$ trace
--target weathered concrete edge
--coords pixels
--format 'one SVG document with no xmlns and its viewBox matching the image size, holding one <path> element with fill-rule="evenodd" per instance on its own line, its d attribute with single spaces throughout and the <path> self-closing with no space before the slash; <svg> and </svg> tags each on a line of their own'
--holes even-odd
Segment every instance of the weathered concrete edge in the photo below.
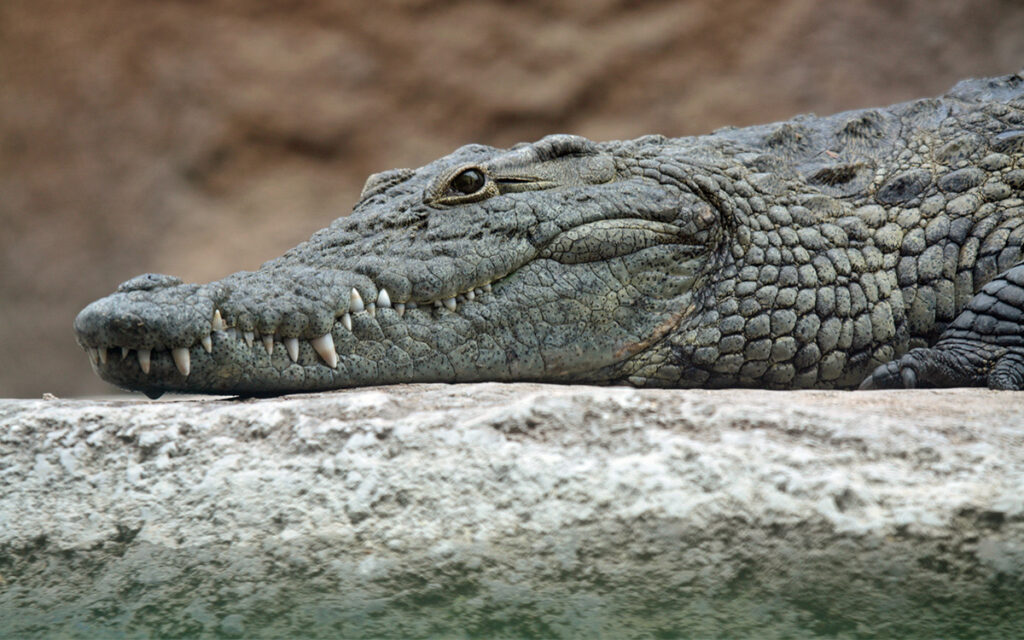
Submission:
<svg viewBox="0 0 1024 640">
<path fill-rule="evenodd" d="M 924 636 L 999 637 L 1023 623 L 1019 599 L 1024 583 L 1024 395 L 966 390 L 904 393 L 662 391 L 521 385 L 410 385 L 268 400 L 146 402 L 6 401 L 0 404 L 0 570 L 4 578 L 0 616 L 24 634 L 123 632 L 185 633 L 425 636 L 445 632 L 511 636 L 578 635 L 585 620 L 616 637 L 677 633 L 831 634 L 872 630 Z"/>
</svg>

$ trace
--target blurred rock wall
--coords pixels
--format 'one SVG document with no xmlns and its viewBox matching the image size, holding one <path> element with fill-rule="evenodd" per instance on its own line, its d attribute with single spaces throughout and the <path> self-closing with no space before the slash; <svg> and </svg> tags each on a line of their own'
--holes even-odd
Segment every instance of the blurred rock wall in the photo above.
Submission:
<svg viewBox="0 0 1024 640">
<path fill-rule="evenodd" d="M 825 113 L 941 93 L 962 77 L 1010 73 L 1024 65 L 1024 5 L 1010 0 L 872 0 L 868 1 L 762 0 L 663 2 L 591 0 L 477 2 L 453 0 L 255 1 L 4 0 L 0 5 L 0 363 L 0 397 L 108 392 L 74 342 L 70 326 L 77 310 L 138 272 L 169 272 L 189 280 L 207 280 L 261 264 L 349 210 L 367 174 L 396 166 L 419 166 L 469 141 L 501 146 L 555 132 L 577 133 L 597 139 L 628 138 L 646 133 L 697 134 L 719 127 L 770 121 L 809 111 Z"/>
</svg>

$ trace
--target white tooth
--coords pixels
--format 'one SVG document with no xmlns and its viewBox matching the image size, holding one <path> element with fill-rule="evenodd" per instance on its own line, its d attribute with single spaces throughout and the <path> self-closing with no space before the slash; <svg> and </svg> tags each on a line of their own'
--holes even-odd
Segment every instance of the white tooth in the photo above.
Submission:
<svg viewBox="0 0 1024 640">
<path fill-rule="evenodd" d="M 328 332 L 321 337 L 310 340 L 311 345 L 325 362 L 332 369 L 337 368 L 338 358 L 334 345 L 332 334 Z"/>
<path fill-rule="evenodd" d="M 121 349 L 121 359 L 124 360 L 128 355 L 130 351 L 130 349 L 124 346 L 123 346 L 119 348 Z"/>
<path fill-rule="evenodd" d="M 146 374 L 150 373 L 151 353 L 151 349 L 139 349 L 137 352 L 137 357 L 142 371 Z"/>
<path fill-rule="evenodd" d="M 439 300 L 435 300 L 433 303 L 434 306 L 439 309 L 443 306 L 442 302 Z"/>
<path fill-rule="evenodd" d="M 366 307 L 366 310 L 369 314 L 371 317 L 375 317 L 376 307 L 375 303 L 370 302 Z"/>
<path fill-rule="evenodd" d="M 190 372 L 190 353 L 188 348 L 179 347 L 171 350 L 172 357 L 179 371 L 183 376 L 187 377 Z"/>
<path fill-rule="evenodd" d="M 444 306 L 453 312 L 456 311 L 457 306 L 455 298 L 449 298 L 444 300 Z"/>
<path fill-rule="evenodd" d="M 466 299 L 471 301 L 475 299 L 475 294 L 473 290 L 468 290 L 465 294 Z"/>
<path fill-rule="evenodd" d="M 254 339 L 254 331 L 246 331 L 242 333 L 247 345 L 250 349 L 253 345 Z"/>
<path fill-rule="evenodd" d="M 274 343 L 273 338 L 273 334 L 267 334 L 262 336 L 262 340 L 268 355 L 272 355 Z"/>
<path fill-rule="evenodd" d="M 219 309 L 216 309 L 212 321 L 212 331 L 221 331 L 225 330 L 226 326 L 223 320 Z"/>
<path fill-rule="evenodd" d="M 406 305 L 402 303 L 394 303 L 394 309 L 400 317 L 404 316 Z"/>
<path fill-rule="evenodd" d="M 377 304 L 380 307 L 391 307 L 392 305 L 389 294 L 385 289 L 381 289 L 378 295 Z"/>
<path fill-rule="evenodd" d="M 484 292 L 482 288 L 477 288 L 474 290 L 475 294 L 476 295 L 482 295 Z"/>
<path fill-rule="evenodd" d="M 350 331 L 352 330 L 352 319 L 350 313 L 345 313 L 342 318 L 342 322 L 346 329 Z"/>
<path fill-rule="evenodd" d="M 282 341 L 290 358 L 293 362 L 297 362 L 299 345 L 297 338 L 283 338 Z"/>
<path fill-rule="evenodd" d="M 354 288 L 352 288 L 350 296 L 350 307 L 349 311 L 353 313 L 365 310 L 364 309 L 364 304 L 362 299 L 358 291 Z"/>
<path fill-rule="evenodd" d="M 208 353 L 212 353 L 212 341 L 210 335 L 204 335 L 200 341 L 204 349 Z"/>
<path fill-rule="evenodd" d="M 98 358 L 101 363 L 106 364 L 108 360 L 108 351 L 106 347 L 102 347 L 98 349 Z"/>
<path fill-rule="evenodd" d="M 483 286 L 484 291 L 489 293 L 492 291 L 492 287 L 490 283 L 489 283 Z"/>
<path fill-rule="evenodd" d="M 98 364 L 99 355 L 97 348 L 87 348 L 87 353 L 91 363 L 95 365 Z"/>
</svg>

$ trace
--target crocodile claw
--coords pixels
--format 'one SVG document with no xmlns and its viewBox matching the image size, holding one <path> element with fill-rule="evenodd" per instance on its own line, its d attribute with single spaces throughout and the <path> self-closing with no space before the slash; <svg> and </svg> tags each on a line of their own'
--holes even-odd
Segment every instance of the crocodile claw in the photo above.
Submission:
<svg viewBox="0 0 1024 640">
<path fill-rule="evenodd" d="M 900 389 L 898 388 L 911 389 L 918 387 L 918 375 L 913 366 L 914 362 L 911 358 L 906 361 L 902 358 L 879 366 L 859 384 L 859 390 Z"/>
</svg>

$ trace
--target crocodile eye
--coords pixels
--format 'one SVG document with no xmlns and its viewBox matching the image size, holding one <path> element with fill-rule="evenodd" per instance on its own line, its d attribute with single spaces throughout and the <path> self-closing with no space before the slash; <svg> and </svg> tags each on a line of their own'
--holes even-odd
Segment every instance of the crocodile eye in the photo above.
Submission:
<svg viewBox="0 0 1024 640">
<path fill-rule="evenodd" d="M 450 186 L 453 190 L 463 194 L 468 195 L 478 192 L 485 186 L 486 179 L 483 173 L 476 169 L 466 169 L 455 176 L 450 182 Z"/>
</svg>

